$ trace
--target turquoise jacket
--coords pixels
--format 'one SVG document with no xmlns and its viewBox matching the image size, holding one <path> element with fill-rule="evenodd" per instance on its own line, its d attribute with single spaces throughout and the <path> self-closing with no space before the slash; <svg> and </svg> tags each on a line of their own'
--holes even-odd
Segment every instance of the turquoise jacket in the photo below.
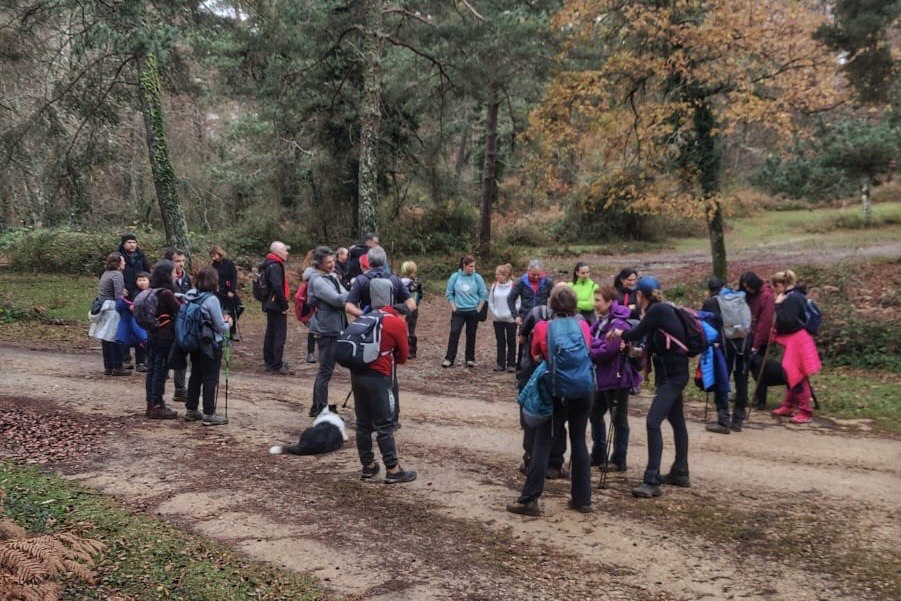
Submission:
<svg viewBox="0 0 901 601">
<path fill-rule="evenodd" d="M 446 291 L 446 299 L 455 305 L 458 311 L 471 311 L 476 310 L 479 304 L 487 301 L 488 296 L 486 287 L 483 278 L 477 273 L 465 274 L 462 269 L 454 273 L 448 280 Z"/>
</svg>

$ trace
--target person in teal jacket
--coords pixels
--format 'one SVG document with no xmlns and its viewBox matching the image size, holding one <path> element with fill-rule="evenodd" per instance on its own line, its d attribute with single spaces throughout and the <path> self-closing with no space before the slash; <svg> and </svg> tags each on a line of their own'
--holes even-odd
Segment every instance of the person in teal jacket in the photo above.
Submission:
<svg viewBox="0 0 901 601">
<path fill-rule="evenodd" d="M 466 255 L 461 258 L 459 270 L 449 278 L 446 290 L 446 297 L 450 303 L 451 313 L 451 325 L 447 351 L 442 367 L 451 367 L 455 361 L 460 337 L 464 324 L 466 329 L 465 362 L 466 367 L 475 367 L 475 357 L 476 335 L 480 312 L 487 301 L 487 289 L 483 279 L 476 271 L 476 259 L 470 255 Z"/>
</svg>

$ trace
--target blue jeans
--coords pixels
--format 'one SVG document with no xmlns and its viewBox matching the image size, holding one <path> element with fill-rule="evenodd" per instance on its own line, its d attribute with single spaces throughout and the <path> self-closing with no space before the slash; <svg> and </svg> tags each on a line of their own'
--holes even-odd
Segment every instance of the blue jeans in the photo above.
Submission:
<svg viewBox="0 0 901 601">
<path fill-rule="evenodd" d="M 573 505 L 586 506 L 591 504 L 591 480 L 589 455 L 586 442 L 586 432 L 588 420 L 592 405 L 592 399 L 587 397 L 583 399 L 569 399 L 564 406 L 559 399 L 554 398 L 554 411 L 552 419 L 536 428 L 531 460 L 523 489 L 517 502 L 525 503 L 538 499 L 543 491 L 548 464 L 554 440 L 555 423 L 565 419 L 569 426 L 569 436 L 571 448 L 571 493 Z"/>
<path fill-rule="evenodd" d="M 605 416 L 608 410 L 611 414 L 611 427 L 613 439 L 613 450 L 608 460 L 625 468 L 626 462 L 630 431 L 628 421 L 628 405 L 629 389 L 612 389 L 603 391 L 597 391 L 590 419 L 593 445 L 591 454 L 592 462 L 599 465 L 603 465 L 607 449 L 607 428 L 605 422 Z"/>
<path fill-rule="evenodd" d="M 653 485 L 660 485 L 660 468 L 663 446 L 661 426 L 664 419 L 670 422 L 673 430 L 675 449 L 675 459 L 670 471 L 675 475 L 688 475 L 688 434 L 683 409 L 683 391 L 689 379 L 688 360 L 686 356 L 678 356 L 674 360 L 662 361 L 656 357 L 654 363 L 656 377 L 656 391 L 646 419 L 648 446 L 648 462 L 644 475 L 644 482 Z"/>
<path fill-rule="evenodd" d="M 168 374 L 168 358 L 173 340 L 149 338 L 147 345 L 147 369 L 145 382 L 147 406 L 164 405 L 163 397 L 165 390 L 165 385 Z"/>
</svg>

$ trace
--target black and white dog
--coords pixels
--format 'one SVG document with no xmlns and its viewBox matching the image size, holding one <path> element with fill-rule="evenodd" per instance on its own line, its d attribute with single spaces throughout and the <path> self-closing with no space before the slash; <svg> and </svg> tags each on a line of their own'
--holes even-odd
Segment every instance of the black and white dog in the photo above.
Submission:
<svg viewBox="0 0 901 601">
<path fill-rule="evenodd" d="M 314 455 L 339 450 L 348 439 L 344 420 L 337 414 L 335 405 L 331 405 L 325 408 L 314 421 L 313 426 L 304 430 L 301 434 L 298 443 L 294 445 L 277 445 L 270 448 L 269 453 L 276 454 Z"/>
</svg>

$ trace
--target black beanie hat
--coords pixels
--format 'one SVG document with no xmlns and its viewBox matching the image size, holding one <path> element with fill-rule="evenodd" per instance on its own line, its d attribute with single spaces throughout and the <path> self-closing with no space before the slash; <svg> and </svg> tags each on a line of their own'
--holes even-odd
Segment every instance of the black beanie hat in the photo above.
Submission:
<svg viewBox="0 0 901 601">
<path fill-rule="evenodd" d="M 121 239 L 122 244 L 130 240 L 134 240 L 137 241 L 137 239 L 136 235 L 132 233 L 127 233 L 129 234 L 124 234 Z"/>
</svg>

